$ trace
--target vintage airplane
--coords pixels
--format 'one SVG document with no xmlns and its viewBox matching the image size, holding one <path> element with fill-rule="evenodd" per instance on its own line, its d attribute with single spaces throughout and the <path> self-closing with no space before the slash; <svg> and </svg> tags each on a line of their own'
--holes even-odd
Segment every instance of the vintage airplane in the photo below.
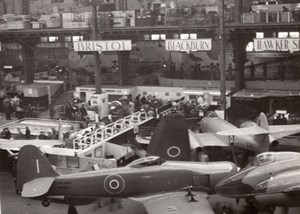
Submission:
<svg viewBox="0 0 300 214">
<path fill-rule="evenodd" d="M 277 140 L 286 136 L 292 135 L 300 132 L 300 125 L 269 125 L 266 117 L 264 113 L 260 114 L 257 119 L 257 124 L 251 121 L 247 121 L 241 124 L 240 128 L 238 128 L 232 124 L 218 117 L 214 112 L 210 112 L 207 116 L 202 119 L 200 123 L 201 133 L 195 135 L 198 140 L 199 146 L 204 147 L 225 147 L 232 146 L 236 148 L 244 150 L 253 152 L 256 154 L 270 150 L 270 146 L 274 146 L 278 144 Z"/>
<path fill-rule="evenodd" d="M 240 198 L 253 199 L 259 203 L 266 206 L 287 207 L 299 207 L 300 193 L 300 153 L 292 152 L 266 152 L 258 155 L 252 160 L 247 167 L 233 175 L 230 176 L 219 182 L 216 186 L 216 192 L 222 196 L 240 199 Z"/>
<path fill-rule="evenodd" d="M 68 175 L 59 175 L 50 164 L 45 155 L 37 147 L 28 145 L 21 148 L 18 158 L 17 171 L 17 182 L 16 187 L 21 193 L 23 197 L 42 199 L 43 206 L 49 206 L 51 200 L 60 201 L 69 204 L 69 208 L 68 213 L 77 213 L 75 206 L 84 203 L 89 203 L 96 200 L 100 197 L 115 197 L 130 198 L 143 203 L 148 213 L 168 213 L 168 207 L 171 206 L 179 213 L 199 213 L 200 208 L 202 213 L 214 213 L 210 207 L 204 195 L 214 191 L 215 184 L 223 178 L 238 171 L 234 163 L 228 162 L 211 162 L 207 163 L 191 162 L 167 161 L 155 156 L 151 156 L 139 159 L 124 167 L 90 172 L 85 172 Z M 190 187 L 203 193 L 198 193 L 194 198 L 190 191 L 187 197 L 182 190 Z M 197 203 L 189 203 L 190 197 L 198 201 Z"/>
</svg>

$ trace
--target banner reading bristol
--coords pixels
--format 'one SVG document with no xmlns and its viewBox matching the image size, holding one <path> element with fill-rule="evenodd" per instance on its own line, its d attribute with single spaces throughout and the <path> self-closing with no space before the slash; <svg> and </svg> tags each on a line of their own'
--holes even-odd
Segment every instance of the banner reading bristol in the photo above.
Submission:
<svg viewBox="0 0 300 214">
<path fill-rule="evenodd" d="M 292 53 L 300 50 L 300 39 L 298 38 L 264 38 L 260 39 L 254 39 L 254 51 L 260 52 L 261 51 L 288 51 Z"/>
<path fill-rule="evenodd" d="M 111 40 L 105 41 L 101 40 L 103 41 L 79 41 L 73 42 L 74 48 L 75 51 L 82 52 L 80 51 L 89 52 L 93 52 L 112 51 L 129 51 L 132 49 L 132 45 L 131 40 Z"/>
<path fill-rule="evenodd" d="M 200 51 L 207 51 L 211 50 L 212 46 L 212 39 L 208 38 L 209 39 L 178 39 L 166 40 L 165 42 L 165 46 L 167 51 L 181 51 L 185 52 Z"/>
</svg>

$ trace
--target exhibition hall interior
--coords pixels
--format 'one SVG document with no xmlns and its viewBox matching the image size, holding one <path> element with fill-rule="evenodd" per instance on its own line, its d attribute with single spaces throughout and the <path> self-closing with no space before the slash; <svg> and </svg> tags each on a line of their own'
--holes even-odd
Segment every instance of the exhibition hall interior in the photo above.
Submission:
<svg viewBox="0 0 300 214">
<path fill-rule="evenodd" d="M 38 214 L 92 214 L 96 213 L 133 214 L 160 214 L 167 213 L 190 214 L 300 214 L 300 24 L 300 0 L 0 0 L 0 214 L 17 214 L 21 213 Z"/>
</svg>

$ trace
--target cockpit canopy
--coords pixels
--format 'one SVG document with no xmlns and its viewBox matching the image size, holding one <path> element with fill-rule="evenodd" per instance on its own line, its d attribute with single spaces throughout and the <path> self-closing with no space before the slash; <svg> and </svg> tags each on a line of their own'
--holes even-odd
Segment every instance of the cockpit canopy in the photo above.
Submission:
<svg viewBox="0 0 300 214">
<path fill-rule="evenodd" d="M 211 111 L 209 111 L 206 116 L 206 117 L 213 118 L 218 118 L 218 116 L 215 112 Z"/>
<path fill-rule="evenodd" d="M 149 156 L 147 157 L 141 158 L 132 162 L 126 166 L 129 166 L 127 167 L 137 168 L 141 168 L 151 166 L 155 166 L 163 164 L 165 162 L 166 162 L 165 160 L 157 156 Z"/>
<path fill-rule="evenodd" d="M 268 164 L 273 162 L 280 161 L 281 161 L 294 158 L 299 156 L 299 154 L 295 152 L 276 152 L 278 153 L 272 152 L 265 152 L 258 155 L 250 162 L 249 162 L 248 166 L 260 166 Z"/>
</svg>

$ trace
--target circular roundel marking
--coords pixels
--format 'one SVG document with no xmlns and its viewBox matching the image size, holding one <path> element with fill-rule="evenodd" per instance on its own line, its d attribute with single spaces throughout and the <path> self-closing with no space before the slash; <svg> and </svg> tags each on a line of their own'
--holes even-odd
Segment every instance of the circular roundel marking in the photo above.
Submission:
<svg viewBox="0 0 300 214">
<path fill-rule="evenodd" d="M 123 178 L 119 175 L 115 174 L 110 174 L 112 175 L 108 175 L 104 180 L 104 188 L 106 191 L 107 192 L 111 194 L 118 194 L 122 192 L 124 190 L 125 186 L 125 182 Z"/>
<path fill-rule="evenodd" d="M 229 143 L 232 144 L 234 143 L 234 135 L 229 135 Z"/>
<path fill-rule="evenodd" d="M 174 158 L 179 156 L 181 152 L 180 148 L 176 146 L 171 146 L 173 147 L 169 147 L 167 151 L 167 155 L 170 157 Z"/>
</svg>

